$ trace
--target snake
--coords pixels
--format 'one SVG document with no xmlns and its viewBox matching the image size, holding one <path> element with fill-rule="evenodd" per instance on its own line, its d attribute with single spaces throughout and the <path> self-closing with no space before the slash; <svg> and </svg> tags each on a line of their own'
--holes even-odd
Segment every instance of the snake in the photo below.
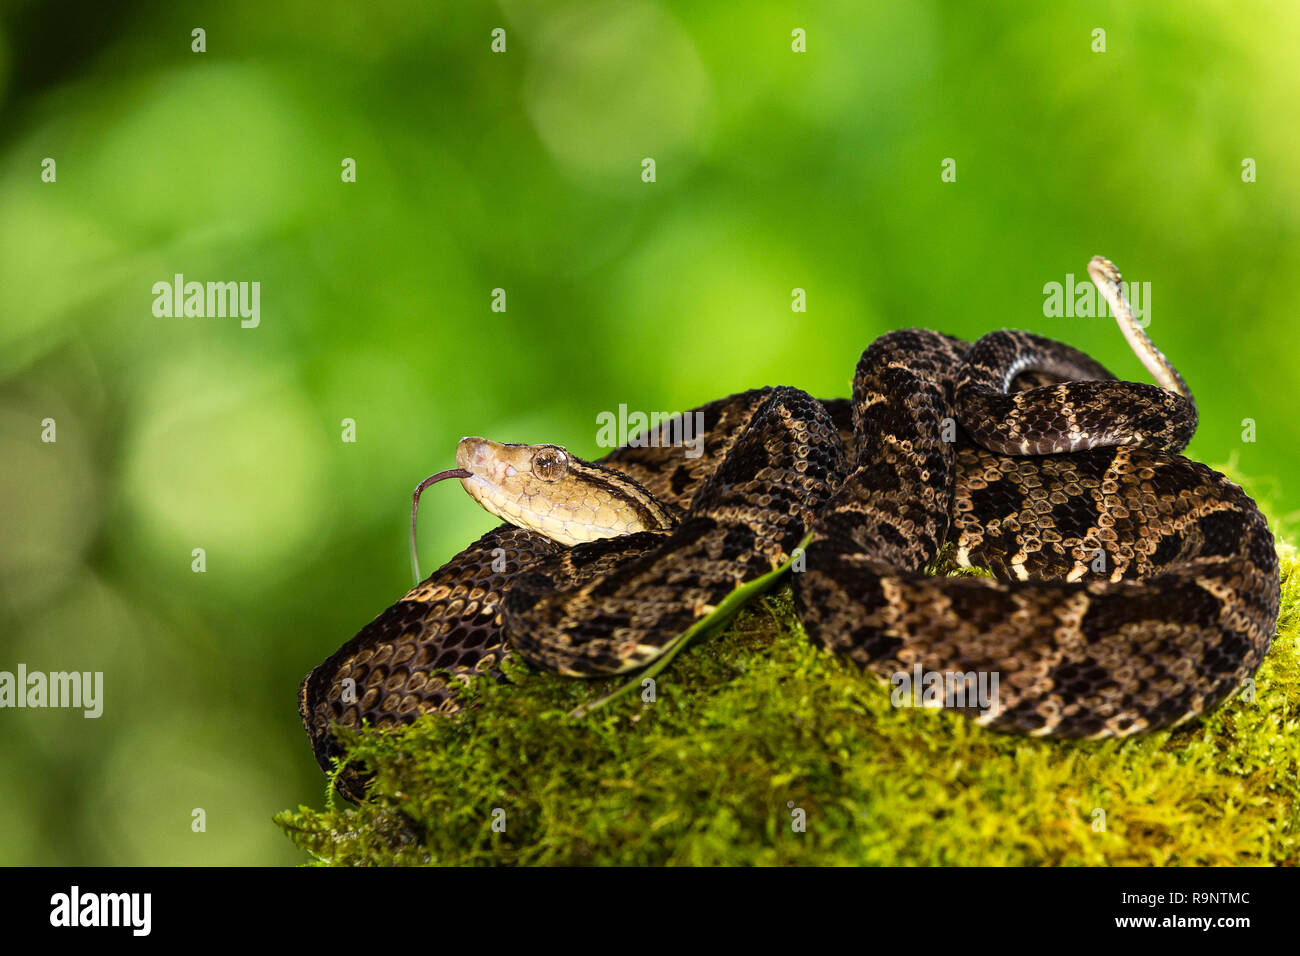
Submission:
<svg viewBox="0 0 1300 956">
<path fill-rule="evenodd" d="M 851 397 L 821 400 L 790 386 L 760 387 L 709 402 L 682 416 L 703 425 L 693 450 L 648 429 L 596 461 L 584 461 L 557 444 L 509 444 L 471 436 L 457 445 L 457 467 L 425 481 L 456 477 L 473 500 L 504 522 L 462 550 L 362 628 L 300 683 L 298 708 L 318 762 L 327 773 L 345 756 L 337 728 L 399 728 L 430 712 L 455 719 L 460 685 L 482 674 L 502 681 L 501 661 L 513 653 L 539 670 L 575 677 L 599 677 L 644 669 L 746 583 L 785 567 L 798 617 L 811 640 L 885 682 L 903 673 L 998 676 L 996 699 L 982 707 L 961 698 L 939 702 L 993 729 L 1043 737 L 1102 739 L 1174 727 L 1209 711 L 1237 691 L 1262 663 L 1276 630 L 1280 596 L 1278 552 L 1266 520 L 1253 500 L 1228 477 L 1180 454 L 1194 434 L 1199 413 L 1190 389 L 1132 312 L 1118 268 L 1099 255 L 1087 267 L 1130 346 L 1157 384 L 1120 381 L 1090 356 L 1061 342 L 1025 331 L 997 330 L 971 342 L 923 328 L 892 331 L 872 340 L 857 362 Z M 334 781 L 344 796 L 364 799 L 367 771 L 344 762 Z M 983 574 L 935 573 L 942 561 Z"/>
</svg>

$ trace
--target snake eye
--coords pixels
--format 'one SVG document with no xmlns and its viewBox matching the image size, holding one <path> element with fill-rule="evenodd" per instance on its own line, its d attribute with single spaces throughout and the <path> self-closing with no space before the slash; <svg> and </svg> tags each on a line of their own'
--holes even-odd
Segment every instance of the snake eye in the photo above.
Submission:
<svg viewBox="0 0 1300 956">
<path fill-rule="evenodd" d="M 539 450 L 535 455 L 532 462 L 532 470 L 534 475 L 541 480 L 549 482 L 557 480 L 563 476 L 567 469 L 567 454 L 563 449 L 553 446 L 546 446 Z"/>
</svg>

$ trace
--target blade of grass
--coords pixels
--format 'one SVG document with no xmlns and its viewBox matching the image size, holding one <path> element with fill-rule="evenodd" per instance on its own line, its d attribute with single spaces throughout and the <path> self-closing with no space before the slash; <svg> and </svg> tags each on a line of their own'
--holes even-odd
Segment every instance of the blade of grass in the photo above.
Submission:
<svg viewBox="0 0 1300 956">
<path fill-rule="evenodd" d="M 689 642 L 726 624 L 753 598 L 768 591 L 803 553 L 814 536 L 810 532 L 787 559 L 771 571 L 740 586 L 733 591 L 708 614 L 668 642 L 663 651 L 653 662 L 612 693 L 589 703 L 581 705 L 570 712 L 570 717 L 579 718 L 624 696 L 646 678 L 657 676 Z"/>
</svg>

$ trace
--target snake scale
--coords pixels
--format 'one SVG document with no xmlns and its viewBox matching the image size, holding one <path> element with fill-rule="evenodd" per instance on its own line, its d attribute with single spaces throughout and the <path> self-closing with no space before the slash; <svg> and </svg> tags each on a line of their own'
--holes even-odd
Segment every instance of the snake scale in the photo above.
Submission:
<svg viewBox="0 0 1300 956">
<path fill-rule="evenodd" d="M 395 727 L 431 711 L 456 711 L 455 681 L 469 673 L 495 674 L 509 652 L 546 671 L 582 677 L 641 668 L 737 588 L 786 562 L 811 531 L 803 568 L 789 575 L 797 610 L 811 638 L 882 678 L 912 670 L 1000 675 L 996 704 L 972 715 L 986 726 L 1036 735 L 1100 738 L 1170 727 L 1204 712 L 1232 693 L 1260 665 L 1275 632 L 1280 588 L 1275 541 L 1255 503 L 1223 475 L 1180 455 L 1197 425 L 1197 408 L 1186 385 L 1132 317 L 1115 266 L 1098 256 L 1088 267 L 1128 340 L 1159 384 L 1121 382 L 1081 351 L 1027 332 L 994 331 L 973 344 L 919 328 L 883 334 L 859 358 L 850 399 L 818 400 L 793 387 L 749 390 L 702 406 L 702 453 L 692 458 L 680 447 L 632 440 L 593 464 L 552 445 L 528 446 L 464 439 L 457 451 L 462 485 L 485 507 L 509 520 L 463 550 L 377 617 L 302 681 L 300 713 L 322 768 L 342 753 L 332 727 Z M 993 577 L 927 574 L 945 553 L 959 566 L 985 568 Z M 345 795 L 364 796 L 363 774 L 348 768 L 337 780 Z"/>
</svg>

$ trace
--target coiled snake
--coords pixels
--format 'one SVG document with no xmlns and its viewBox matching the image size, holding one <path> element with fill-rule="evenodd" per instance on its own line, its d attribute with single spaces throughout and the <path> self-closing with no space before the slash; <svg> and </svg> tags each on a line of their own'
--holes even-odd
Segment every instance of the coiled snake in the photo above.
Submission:
<svg viewBox="0 0 1300 956">
<path fill-rule="evenodd" d="M 460 442 L 456 477 L 485 508 L 507 519 L 425 579 L 308 675 L 300 687 L 300 713 L 322 768 L 341 753 L 332 725 L 397 727 L 428 711 L 454 712 L 456 676 L 489 672 L 511 651 L 544 670 L 579 676 L 612 674 L 644 666 L 737 588 L 786 562 L 810 532 L 813 536 L 791 580 L 796 607 L 810 637 L 882 677 L 910 671 L 999 675 L 997 699 L 975 718 L 989 726 L 1033 734 L 1078 737 L 1121 736 L 1178 724 L 1218 704 L 1260 665 L 1274 634 L 1279 606 L 1279 566 L 1272 536 L 1255 503 L 1223 475 L 1179 455 L 1196 428 L 1197 408 L 1181 377 L 1150 341 L 1127 305 L 1115 266 L 1098 256 L 1088 268 L 1128 340 L 1160 385 L 1120 382 L 1086 355 L 1061 343 L 1024 332 L 994 331 L 972 345 L 930 330 L 901 330 L 874 340 L 858 362 L 851 399 L 819 401 L 792 387 L 759 388 L 702 405 L 703 454 L 634 438 L 596 463 L 583 462 L 557 446 L 501 445 L 478 438 Z M 993 578 L 925 573 L 946 552 L 957 565 L 989 569 Z M 350 769 L 338 778 L 343 792 L 360 797 L 363 779 Z"/>
</svg>

